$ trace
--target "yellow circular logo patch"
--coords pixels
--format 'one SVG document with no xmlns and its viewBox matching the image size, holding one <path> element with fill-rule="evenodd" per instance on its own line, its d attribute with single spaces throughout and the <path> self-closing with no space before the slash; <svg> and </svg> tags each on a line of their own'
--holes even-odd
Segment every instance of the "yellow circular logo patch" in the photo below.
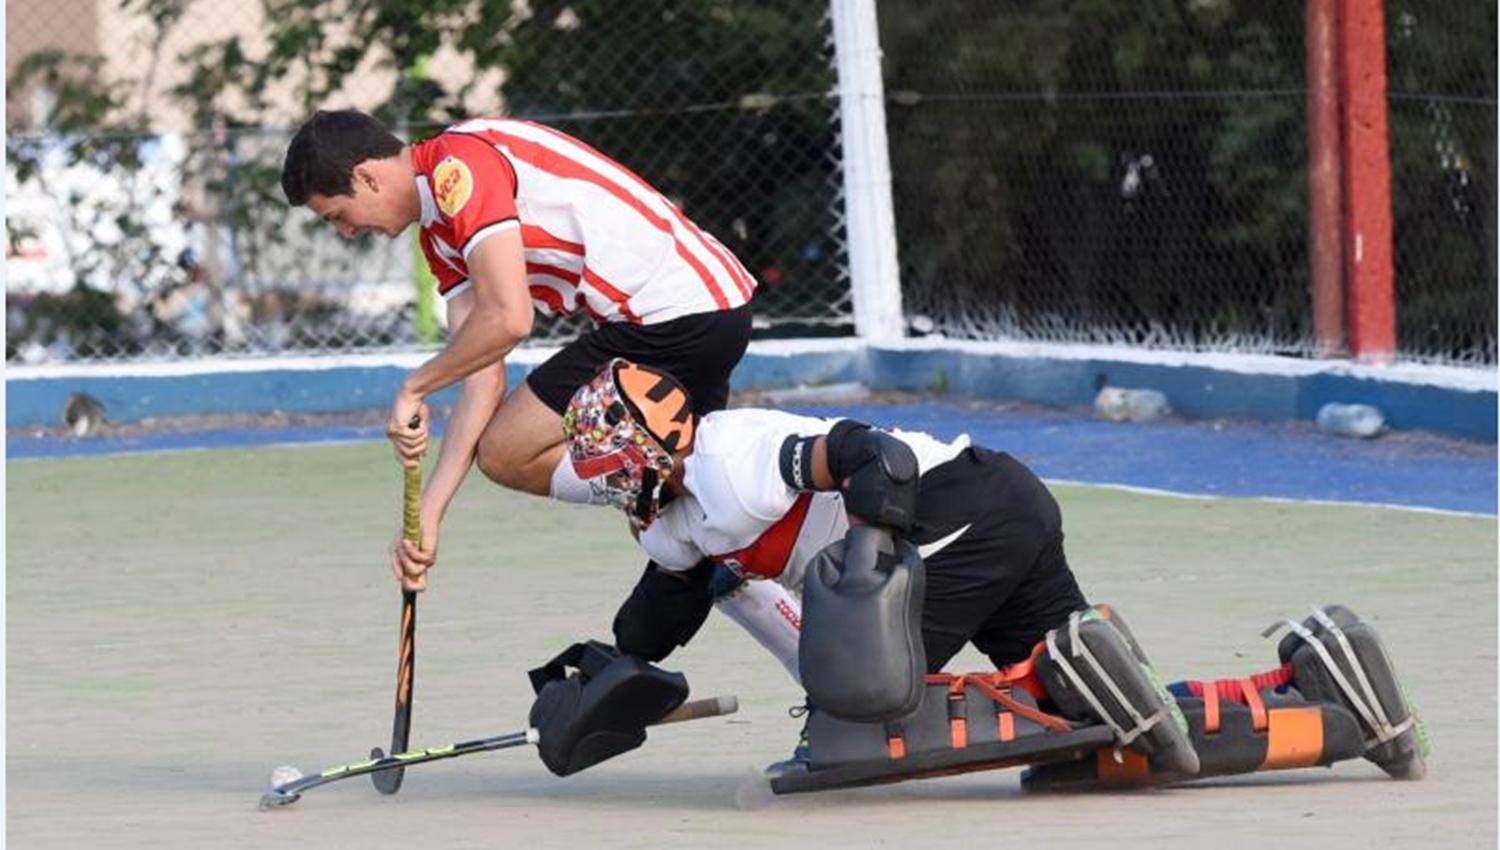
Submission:
<svg viewBox="0 0 1500 850">
<path fill-rule="evenodd" d="M 450 218 L 458 214 L 471 197 L 473 189 L 473 179 L 469 167 L 461 160 L 452 156 L 447 156 L 439 163 L 433 172 L 432 181 L 436 203 L 440 210 Z"/>
</svg>

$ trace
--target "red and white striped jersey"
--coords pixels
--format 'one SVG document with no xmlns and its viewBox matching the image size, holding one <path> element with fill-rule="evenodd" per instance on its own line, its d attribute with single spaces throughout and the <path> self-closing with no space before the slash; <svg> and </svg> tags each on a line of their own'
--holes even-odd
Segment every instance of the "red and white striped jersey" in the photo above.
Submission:
<svg viewBox="0 0 1500 850">
<path fill-rule="evenodd" d="M 757 282 L 726 247 L 687 218 L 675 205 L 631 171 L 569 135 L 536 123 L 502 118 L 477 118 L 453 125 L 435 138 L 411 146 L 421 204 L 422 247 L 442 294 L 449 298 L 468 287 L 468 259 L 480 240 L 508 228 L 521 229 L 530 293 L 537 310 L 547 316 L 584 311 L 597 322 L 659 323 L 688 315 L 735 308 L 749 301 Z"/>
<path fill-rule="evenodd" d="M 822 549 L 845 536 L 849 523 L 839 492 L 800 493 L 787 485 L 780 475 L 779 450 L 787 435 L 825 435 L 837 421 L 805 417 L 778 411 L 743 408 L 713 412 L 702 418 L 696 430 L 692 450 L 685 460 L 683 483 L 686 494 L 670 502 L 640 534 L 639 543 L 653 561 L 668 569 L 689 569 L 706 556 L 748 578 L 770 578 L 793 590 L 800 591 L 807 563 Z M 922 473 L 948 461 L 969 445 L 966 435 L 947 443 L 924 433 L 894 430 L 890 433 L 913 449 Z"/>
</svg>

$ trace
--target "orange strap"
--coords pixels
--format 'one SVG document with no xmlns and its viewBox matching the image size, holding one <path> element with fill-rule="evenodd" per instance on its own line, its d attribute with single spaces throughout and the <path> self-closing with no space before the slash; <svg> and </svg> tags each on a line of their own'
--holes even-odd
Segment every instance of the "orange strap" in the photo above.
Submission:
<svg viewBox="0 0 1500 850">
<path fill-rule="evenodd" d="M 1252 727 L 1254 731 L 1259 732 L 1266 731 L 1268 724 L 1267 713 L 1264 704 L 1256 687 L 1250 677 L 1240 681 L 1243 694 L 1252 716 Z"/>
<path fill-rule="evenodd" d="M 988 675 L 988 680 L 997 685 L 1005 684 L 1026 691 L 1039 702 L 1047 698 L 1048 694 L 1036 670 L 1037 662 L 1046 648 L 1045 640 L 1037 642 L 1026 659 L 999 669 L 994 673 Z"/>
<path fill-rule="evenodd" d="M 1071 732 L 1073 727 L 1066 721 L 1019 702 L 1010 696 L 1008 685 L 1025 686 L 1017 681 L 1018 675 L 1030 675 L 1037 654 L 1034 650 L 1032 658 L 992 673 L 949 674 L 941 673 L 926 675 L 925 680 L 928 685 L 941 685 L 948 688 L 950 698 L 963 694 L 965 687 L 972 686 L 1014 714 L 1019 715 L 1045 728 L 1060 732 Z M 1011 719 L 998 722 L 1009 723 L 1013 734 L 1015 721 Z"/>
<path fill-rule="evenodd" d="M 887 742 L 889 758 L 895 760 L 904 758 L 906 754 L 904 739 L 898 736 L 888 738 Z"/>
<path fill-rule="evenodd" d="M 1038 709 L 1025 705 L 1012 698 L 1007 692 L 998 688 L 981 678 L 976 678 L 970 681 L 980 691 L 1011 712 L 1049 729 L 1060 732 L 1069 732 L 1073 729 L 1066 721 L 1043 712 Z"/>
<path fill-rule="evenodd" d="M 998 733 L 1000 742 L 1008 742 L 1014 739 L 1015 735 L 1014 720 L 1014 715 L 1008 712 L 1002 712 L 998 714 Z"/>
<path fill-rule="evenodd" d="M 885 730 L 887 741 L 888 756 L 892 759 L 903 759 L 906 755 L 906 747 L 904 739 L 904 728 L 901 721 L 896 721 L 885 724 Z"/>
<path fill-rule="evenodd" d="M 991 674 L 967 674 L 971 676 L 982 676 L 997 683 L 1011 683 L 1032 676 L 1036 663 L 1047 647 L 1044 640 L 1034 645 L 1027 658 L 1000 668 Z"/>
<path fill-rule="evenodd" d="M 950 724 L 951 747 L 955 749 L 964 749 L 967 745 L 967 738 L 966 719 L 962 718 L 954 718 Z"/>
<path fill-rule="evenodd" d="M 950 724 L 950 741 L 952 748 L 961 749 L 967 746 L 966 704 L 965 691 L 965 683 L 963 677 L 957 677 L 949 685 L 947 707 Z"/>
<path fill-rule="evenodd" d="M 1220 730 L 1220 700 L 1217 687 L 1215 683 L 1210 682 L 1203 685 L 1204 719 L 1205 733 L 1214 734 Z"/>
</svg>

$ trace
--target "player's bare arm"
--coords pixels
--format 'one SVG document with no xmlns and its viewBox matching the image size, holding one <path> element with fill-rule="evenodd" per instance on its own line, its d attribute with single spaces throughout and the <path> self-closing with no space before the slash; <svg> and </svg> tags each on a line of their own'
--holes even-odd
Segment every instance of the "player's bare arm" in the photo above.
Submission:
<svg viewBox="0 0 1500 850">
<path fill-rule="evenodd" d="M 405 588 L 419 591 L 425 588 L 425 573 L 435 564 L 439 529 L 448 507 L 473 464 L 480 436 L 490 418 L 503 399 L 506 385 L 504 359 L 477 371 L 464 379 L 458 400 L 449 418 L 439 457 L 428 481 L 421 504 L 422 548 L 408 540 L 398 531 L 391 548 L 392 572 Z M 472 312 L 475 298 L 471 289 L 450 298 L 447 305 L 448 325 L 454 331 L 463 326 Z"/>
<path fill-rule="evenodd" d="M 836 489 L 838 485 L 829 468 L 827 448 L 828 439 L 824 436 L 818 436 L 811 444 L 811 489 L 822 491 L 828 491 Z"/>
<path fill-rule="evenodd" d="M 485 238 L 471 253 L 469 263 L 473 304 L 464 322 L 453 331 L 448 347 L 409 375 L 396 396 L 387 428 L 403 465 L 411 465 L 420 461 L 420 447 L 425 447 L 427 423 L 424 398 L 485 368 L 501 363 L 504 357 L 531 333 L 533 314 L 526 278 L 522 241 L 518 228 L 507 228 Z M 398 438 L 401 431 L 411 431 L 406 440 Z M 410 425 L 414 419 L 420 420 L 415 428 Z"/>
</svg>

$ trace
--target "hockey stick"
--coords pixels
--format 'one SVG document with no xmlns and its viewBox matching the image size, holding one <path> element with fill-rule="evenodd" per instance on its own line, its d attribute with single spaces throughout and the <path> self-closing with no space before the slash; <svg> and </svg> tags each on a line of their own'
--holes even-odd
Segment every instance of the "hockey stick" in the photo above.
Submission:
<svg viewBox="0 0 1500 850">
<path fill-rule="evenodd" d="M 401 629 L 399 637 L 396 700 L 390 753 L 405 753 L 408 744 L 412 709 L 412 694 L 414 682 L 415 652 L 414 638 L 416 591 L 404 589 L 402 595 Z M 420 515 L 422 470 L 420 466 L 404 467 L 403 520 L 403 537 L 422 547 Z M 400 788 L 404 774 L 403 768 L 398 768 L 370 774 L 373 784 L 382 794 L 395 794 Z M 378 761 L 386 758 L 386 753 L 378 746 L 370 751 L 370 759 Z"/>
<path fill-rule="evenodd" d="M 361 774 L 370 774 L 372 778 L 402 772 L 407 766 L 493 750 L 509 748 L 537 743 L 539 739 L 536 729 L 522 731 L 421 750 L 396 754 L 331 768 L 310 776 L 296 776 L 272 788 L 261 796 L 260 805 L 263 809 L 283 807 L 295 803 L 306 790 Z M 661 725 L 734 713 L 739 707 L 735 696 L 720 696 L 685 703 L 652 725 Z"/>
</svg>

